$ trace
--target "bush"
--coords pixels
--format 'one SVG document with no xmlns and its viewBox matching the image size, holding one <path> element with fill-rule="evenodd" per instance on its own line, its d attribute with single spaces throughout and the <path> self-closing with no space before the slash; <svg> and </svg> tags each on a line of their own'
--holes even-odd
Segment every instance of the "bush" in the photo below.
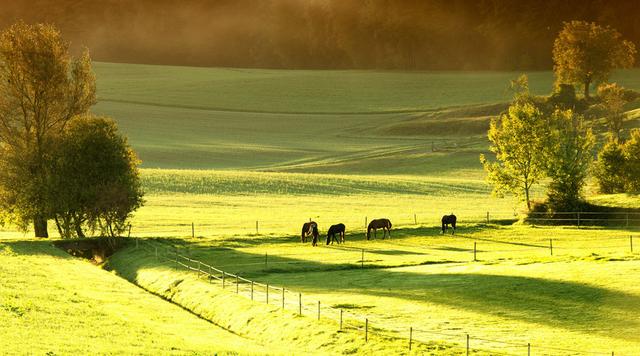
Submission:
<svg viewBox="0 0 640 356">
<path fill-rule="evenodd" d="M 137 166 L 139 162 L 134 153 L 128 145 L 126 139 L 118 133 L 115 123 L 111 119 L 93 117 L 88 115 L 76 118 L 70 122 L 56 144 L 53 154 L 54 159 L 50 167 L 49 200 L 50 215 L 53 216 L 62 237 L 84 237 L 84 228 L 93 233 L 97 231 L 104 236 L 114 237 L 122 234 L 126 228 L 128 219 L 133 211 L 142 205 L 142 190 Z"/>
<path fill-rule="evenodd" d="M 612 137 L 603 147 L 599 154 L 594 166 L 594 175 L 597 180 L 600 192 L 606 194 L 626 192 L 626 174 L 625 169 L 627 165 L 625 155 L 623 151 L 623 147 L 618 140 Z"/>
<path fill-rule="evenodd" d="M 630 139 L 623 145 L 623 151 L 625 162 L 624 172 L 625 182 L 625 188 L 627 192 L 640 192 L 640 129 L 635 129 L 630 131 Z"/>
</svg>

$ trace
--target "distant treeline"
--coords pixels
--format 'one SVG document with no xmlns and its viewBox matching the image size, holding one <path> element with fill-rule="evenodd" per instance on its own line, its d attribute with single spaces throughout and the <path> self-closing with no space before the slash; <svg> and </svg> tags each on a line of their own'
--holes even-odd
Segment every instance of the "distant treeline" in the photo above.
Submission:
<svg viewBox="0 0 640 356">
<path fill-rule="evenodd" d="M 468 69 L 551 69 L 551 47 L 563 21 L 578 20 L 593 21 L 616 28 L 626 38 L 640 46 L 640 1 L 632 0 L 179 0 L 4 0 L 0 14 L 0 27 L 4 28 L 19 19 L 29 22 L 50 22 L 61 28 L 64 37 L 72 41 L 74 48 L 88 46 L 95 60 L 141 63 L 216 66 L 293 68 Z"/>
</svg>

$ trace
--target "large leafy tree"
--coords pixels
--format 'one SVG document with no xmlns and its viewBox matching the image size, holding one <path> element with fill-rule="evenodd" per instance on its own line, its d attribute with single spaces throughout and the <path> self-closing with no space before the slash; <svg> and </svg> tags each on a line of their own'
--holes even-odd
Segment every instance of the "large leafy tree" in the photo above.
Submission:
<svg viewBox="0 0 640 356">
<path fill-rule="evenodd" d="M 597 24 L 581 21 L 573 21 L 565 23 L 554 43 L 553 52 L 554 69 L 557 84 L 567 83 L 584 86 L 584 96 L 588 99 L 590 84 L 606 82 L 612 71 L 617 68 L 627 68 L 633 65 L 636 52 L 635 45 L 631 42 L 623 39 L 620 33 L 608 26 L 604 27 Z"/>
<path fill-rule="evenodd" d="M 490 149 L 495 155 L 497 161 L 491 162 L 482 154 L 480 160 L 488 174 L 488 181 L 493 185 L 494 193 L 500 195 L 507 193 L 512 193 L 526 202 L 527 208 L 531 210 L 531 199 L 530 194 L 532 186 L 538 182 L 544 175 L 543 156 L 542 156 L 544 140 L 547 130 L 543 114 L 534 104 L 529 97 L 525 78 L 522 77 L 515 82 L 516 93 L 514 103 L 509 107 L 507 112 L 492 120 L 488 133 L 488 137 L 491 143 Z"/>
<path fill-rule="evenodd" d="M 626 161 L 622 144 L 615 137 L 611 137 L 608 141 L 602 148 L 598 154 L 598 158 L 594 165 L 594 175 L 597 180 L 600 192 L 605 193 L 617 193 L 624 192 L 626 188 L 625 183 L 626 171 Z"/>
<path fill-rule="evenodd" d="M 62 237 L 84 237 L 87 227 L 91 233 L 97 231 L 103 236 L 115 237 L 123 233 L 131 213 L 141 206 L 143 194 L 138 169 L 138 159 L 128 144 L 126 139 L 118 133 L 115 123 L 110 119 L 84 115 L 70 121 L 55 147 L 50 167 L 48 187 L 51 213 Z"/>
<path fill-rule="evenodd" d="M 86 113 L 95 102 L 95 80 L 87 50 L 75 59 L 70 56 L 68 43 L 63 40 L 59 32 L 52 25 L 17 23 L 0 34 L 0 168 L 0 209 L 15 222 L 25 227 L 32 221 L 36 237 L 48 237 L 47 222 L 47 180 L 45 168 L 57 136 L 62 132 L 67 122 L 77 115 Z"/>
<path fill-rule="evenodd" d="M 620 140 L 620 134 L 623 128 L 624 114 L 624 107 L 627 103 L 626 94 L 625 89 L 615 83 L 611 83 L 609 84 L 603 84 L 599 86 L 597 92 L 600 99 L 606 115 L 607 115 L 607 122 L 611 134 L 618 140 Z"/>
<path fill-rule="evenodd" d="M 593 150 L 595 143 L 595 137 L 591 129 L 586 126 L 582 117 L 576 114 L 571 110 L 565 110 L 557 109 L 551 116 L 549 122 L 550 131 L 545 139 L 544 150 L 544 163 L 546 174 L 550 179 L 547 192 L 549 207 L 555 211 L 574 211 L 579 208 L 582 201 L 582 189 L 586 181 L 590 166 L 593 161 Z"/>
<path fill-rule="evenodd" d="M 625 158 L 625 184 L 627 192 L 633 192 L 637 193 L 640 192 L 640 129 L 633 129 L 630 133 L 630 138 L 624 143 L 623 151 Z"/>
</svg>

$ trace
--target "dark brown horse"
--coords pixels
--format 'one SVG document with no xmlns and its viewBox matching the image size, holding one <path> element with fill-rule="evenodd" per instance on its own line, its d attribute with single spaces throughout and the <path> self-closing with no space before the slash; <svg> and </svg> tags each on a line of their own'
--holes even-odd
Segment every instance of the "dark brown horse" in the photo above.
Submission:
<svg viewBox="0 0 640 356">
<path fill-rule="evenodd" d="M 371 221 L 368 225 L 367 232 L 367 240 L 371 239 L 370 238 L 370 233 L 372 229 L 374 232 L 374 237 L 377 237 L 377 229 L 383 228 L 383 239 L 385 238 L 387 231 L 389 235 L 389 238 L 391 238 L 390 231 L 392 225 L 389 219 L 383 218 L 381 219 L 375 219 Z"/>
<path fill-rule="evenodd" d="M 451 235 L 452 233 L 452 236 L 455 232 L 457 219 L 455 215 L 451 214 L 452 215 L 444 215 L 441 220 L 442 224 L 442 231 L 443 235 L 445 233 L 447 229 L 449 224 L 451 225 L 452 229 Z"/>
<path fill-rule="evenodd" d="M 314 246 L 318 245 L 317 244 L 319 234 L 318 231 L 317 223 L 313 221 L 309 221 L 311 222 L 304 223 L 302 228 L 301 237 L 301 242 L 305 243 L 308 236 L 312 236 L 313 237 L 312 244 Z"/>
<path fill-rule="evenodd" d="M 338 243 L 344 243 L 345 239 L 344 241 L 345 229 L 346 229 L 344 224 L 340 223 L 340 224 L 333 225 L 328 229 L 326 244 L 329 245 L 330 241 L 332 245 L 335 240 Z M 337 239 L 336 239 L 335 235 L 338 234 L 339 238 Z"/>
</svg>

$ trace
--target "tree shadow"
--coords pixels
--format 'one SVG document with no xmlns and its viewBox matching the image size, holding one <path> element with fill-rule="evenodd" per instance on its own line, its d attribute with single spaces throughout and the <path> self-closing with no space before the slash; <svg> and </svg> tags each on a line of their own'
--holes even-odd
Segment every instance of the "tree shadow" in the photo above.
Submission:
<svg viewBox="0 0 640 356">
<path fill-rule="evenodd" d="M 236 273 L 259 282 L 275 285 L 282 283 L 291 290 L 312 290 L 318 293 L 343 293 L 398 298 L 413 302 L 433 303 L 501 318 L 561 328 L 572 331 L 579 330 L 624 340 L 640 340 L 640 320 L 636 316 L 640 314 L 640 296 L 606 288 L 579 283 L 523 276 L 474 273 L 446 273 L 424 274 L 370 265 L 363 268 L 359 257 L 356 253 L 343 263 L 328 263 L 283 256 L 268 256 L 266 263 L 264 255 L 249 253 L 233 249 L 220 249 L 212 250 L 193 246 L 190 257 L 231 273 Z M 135 257 L 139 253 L 130 248 L 123 252 L 131 255 L 114 264 L 116 270 L 126 268 L 135 281 L 137 269 L 162 266 L 171 266 L 171 262 L 157 260 L 147 254 L 142 258 Z M 335 249 L 313 249 L 318 255 L 335 253 Z M 123 258 L 117 253 L 115 259 Z"/>
<path fill-rule="evenodd" d="M 0 252 L 9 253 L 14 253 L 19 255 L 32 256 L 42 255 L 51 256 L 59 258 L 73 258 L 64 251 L 58 248 L 51 248 L 55 247 L 53 242 L 58 240 L 40 239 L 27 239 L 25 240 L 6 240 L 0 241 Z"/>
</svg>

